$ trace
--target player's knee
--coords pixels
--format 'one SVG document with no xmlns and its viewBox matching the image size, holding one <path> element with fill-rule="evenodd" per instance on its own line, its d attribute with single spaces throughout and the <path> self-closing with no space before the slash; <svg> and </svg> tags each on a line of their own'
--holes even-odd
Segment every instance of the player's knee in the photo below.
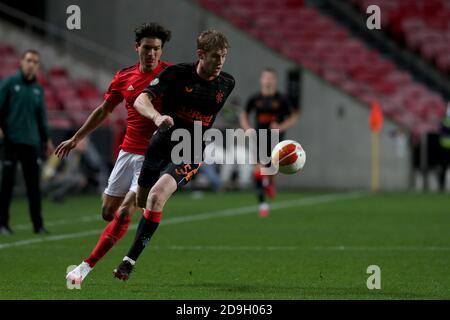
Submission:
<svg viewBox="0 0 450 320">
<path fill-rule="evenodd" d="M 103 206 L 102 209 L 102 216 L 105 221 L 112 221 L 114 219 L 114 215 L 115 213 L 112 207 L 107 206 Z"/>
<path fill-rule="evenodd" d="M 118 218 L 123 219 L 125 219 L 131 216 L 131 215 L 134 210 L 134 206 L 130 205 L 131 206 L 121 206 L 118 211 Z"/>
<path fill-rule="evenodd" d="M 158 209 L 158 210 L 162 208 L 165 202 L 165 199 L 162 193 L 157 191 L 151 191 L 148 197 L 147 202 L 148 207 L 153 209 Z"/>
</svg>

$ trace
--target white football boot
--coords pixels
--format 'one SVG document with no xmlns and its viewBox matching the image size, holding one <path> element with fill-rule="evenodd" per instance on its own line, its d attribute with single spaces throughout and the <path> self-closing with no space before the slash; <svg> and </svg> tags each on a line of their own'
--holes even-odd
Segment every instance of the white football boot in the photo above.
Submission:
<svg viewBox="0 0 450 320">
<path fill-rule="evenodd" d="M 76 284 L 77 285 L 82 283 L 82 282 L 93 268 L 90 267 L 89 264 L 83 261 L 83 262 L 74 269 L 67 274 L 66 279 L 66 280 L 71 281 L 72 284 Z"/>
<path fill-rule="evenodd" d="M 266 203 L 261 203 L 259 206 L 259 217 L 264 218 L 268 216 L 269 214 L 269 205 Z"/>
</svg>

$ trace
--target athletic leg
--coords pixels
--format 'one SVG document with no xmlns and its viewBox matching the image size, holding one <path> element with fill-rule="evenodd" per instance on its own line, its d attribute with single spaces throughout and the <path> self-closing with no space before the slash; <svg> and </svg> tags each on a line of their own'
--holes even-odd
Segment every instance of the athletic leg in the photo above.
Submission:
<svg viewBox="0 0 450 320">
<path fill-rule="evenodd" d="M 168 174 L 163 174 L 151 189 L 149 193 L 145 210 L 139 223 L 134 241 L 127 255 L 117 269 L 113 271 L 114 276 L 122 280 L 127 280 L 136 261 L 143 251 L 146 246 L 149 242 L 159 225 L 161 218 L 163 209 L 166 202 L 177 189 L 177 183 L 173 177 Z"/>
<path fill-rule="evenodd" d="M 151 190 L 148 197 L 146 209 L 140 221 L 134 242 L 127 255 L 132 260 L 136 261 L 142 252 L 145 246 L 150 240 L 159 225 L 164 205 L 170 197 L 177 189 L 177 185 L 175 179 L 171 176 L 167 174 L 164 174 Z"/>
<path fill-rule="evenodd" d="M 41 212 L 42 208 L 41 200 L 40 181 L 40 170 L 38 162 L 38 158 L 37 149 L 33 147 L 24 147 L 24 149 L 19 152 L 19 155 L 27 191 L 27 196 L 29 204 L 29 210 L 35 232 L 39 232 L 40 229 L 43 228 L 43 221 Z"/>
<path fill-rule="evenodd" d="M 102 216 L 105 221 L 109 221 L 109 222 L 113 220 L 117 211 L 121 205 L 125 198 L 125 196 L 112 196 L 105 193 L 104 192 L 102 199 Z"/>
<path fill-rule="evenodd" d="M 265 177 L 262 175 L 261 170 L 262 166 L 258 164 L 255 167 L 253 175 L 254 175 L 255 185 L 257 197 L 258 201 L 260 204 L 265 202 L 264 180 Z"/>
<path fill-rule="evenodd" d="M 74 283 L 81 283 L 99 260 L 103 258 L 110 249 L 123 237 L 127 230 L 130 223 L 132 214 L 137 210 L 135 204 L 137 179 L 142 161 L 144 157 L 126 153 L 121 151 L 109 179 L 108 185 L 103 195 L 102 216 L 105 220 L 109 222 L 103 231 L 95 247 L 88 257 L 76 268 L 68 274 L 66 278 Z"/>
<path fill-rule="evenodd" d="M 108 223 L 101 235 L 95 247 L 88 257 L 83 261 L 89 264 L 92 269 L 99 260 L 103 258 L 106 254 L 125 234 L 131 221 L 131 217 L 136 210 L 135 201 L 136 194 L 130 191 L 126 196 L 118 208 L 116 206 L 115 214 L 113 220 Z M 115 203 L 108 208 L 114 208 Z"/>
<path fill-rule="evenodd" d="M 177 189 L 188 183 L 197 172 L 201 164 L 192 164 L 179 165 L 169 164 L 167 169 L 152 187 L 147 198 L 146 208 L 138 226 L 135 239 L 127 255 L 117 269 L 113 271 L 114 276 L 122 280 L 127 280 L 131 272 L 136 261 L 141 254 L 155 232 L 159 225 L 164 206 L 167 201 Z M 139 185 L 145 188 L 149 187 L 147 178 L 151 178 L 153 175 L 149 174 L 148 168 L 144 164 L 139 180 Z"/>
<path fill-rule="evenodd" d="M 276 192 L 276 187 L 275 183 L 276 179 L 276 175 L 271 175 L 267 177 L 267 184 L 265 187 L 265 191 L 267 196 L 271 199 L 275 198 Z M 284 133 L 280 133 L 279 140 L 282 141 L 284 140 L 285 136 L 285 134 Z M 271 153 L 271 148 L 270 150 L 270 155 Z"/>
<path fill-rule="evenodd" d="M 105 228 L 100 237 L 94 249 L 84 262 L 88 263 L 90 268 L 93 268 L 98 261 L 113 247 L 115 243 L 121 239 L 127 230 L 133 214 L 136 210 L 136 189 L 137 181 L 143 157 L 138 156 L 123 152 L 121 152 L 109 180 L 109 183 L 103 195 L 102 213 L 103 219 L 110 222 Z M 125 196 L 120 196 L 128 190 Z"/>
<path fill-rule="evenodd" d="M 2 162 L 2 175 L 0 197 L 0 228 L 3 227 L 9 229 L 9 211 L 12 198 L 15 179 L 17 168 L 17 154 L 14 148 L 9 146 L 5 146 L 5 158 Z"/>
</svg>

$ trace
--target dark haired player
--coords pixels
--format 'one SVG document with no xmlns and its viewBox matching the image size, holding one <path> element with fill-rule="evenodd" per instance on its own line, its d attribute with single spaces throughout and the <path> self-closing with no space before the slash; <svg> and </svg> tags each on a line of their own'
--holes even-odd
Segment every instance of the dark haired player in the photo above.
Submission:
<svg viewBox="0 0 450 320">
<path fill-rule="evenodd" d="M 298 111 L 294 110 L 289 100 L 278 92 L 277 87 L 277 74 L 275 69 L 267 68 L 262 71 L 260 78 L 260 92 L 250 97 L 248 101 L 245 109 L 240 116 L 241 127 L 245 130 L 250 129 L 249 118 L 249 113 L 255 112 L 255 120 L 259 147 L 259 129 L 276 129 L 280 130 L 280 141 L 284 140 L 284 132 L 296 122 L 298 117 Z M 267 176 L 262 175 L 261 170 L 261 164 L 257 164 L 254 171 L 254 176 L 257 195 L 259 203 L 259 217 L 266 217 L 269 213 L 269 207 L 266 201 L 266 192 L 269 197 L 274 197 L 275 193 L 275 175 Z M 271 137 L 269 133 L 267 136 L 267 147 L 266 156 L 270 157 L 271 153 Z"/>
<path fill-rule="evenodd" d="M 177 142 L 171 140 L 171 134 L 177 129 L 185 129 L 191 132 L 191 145 L 194 145 L 193 136 L 194 122 L 199 121 L 205 130 L 211 127 L 215 119 L 234 87 L 235 83 L 234 78 L 230 75 L 221 71 L 226 57 L 229 45 L 225 36 L 221 33 L 214 30 L 209 30 L 201 33 L 197 40 L 197 50 L 198 62 L 189 64 L 179 64 L 169 67 L 157 78 L 150 85 L 135 101 L 135 108 L 148 118 L 153 120 L 158 129 L 153 137 L 147 150 L 138 183 L 139 184 L 137 202 L 139 207 L 145 207 L 144 213 L 137 230 L 135 239 L 127 255 L 113 273 L 116 278 L 127 280 L 135 263 L 156 230 L 159 224 L 164 206 L 166 202 L 176 190 L 186 184 L 197 171 L 201 163 L 196 162 L 176 164 L 171 159 L 171 150 Z M 163 111 L 161 115 L 153 106 L 153 100 L 162 97 Z"/>
<path fill-rule="evenodd" d="M 78 130 L 72 138 L 61 143 L 57 148 L 55 152 L 58 157 L 64 157 L 85 137 L 102 123 L 118 104 L 125 100 L 128 114 L 127 121 L 127 127 L 125 137 L 120 147 L 120 152 L 103 195 L 102 216 L 109 223 L 102 233 L 94 249 L 86 259 L 65 277 L 74 284 L 80 284 L 96 264 L 123 236 L 127 230 L 133 213 L 137 210 L 136 201 L 137 181 L 144 158 L 145 151 L 156 128 L 153 122 L 139 114 L 133 105 L 135 100 L 139 95 L 158 74 L 170 65 L 168 63 L 160 60 L 165 43 L 170 40 L 171 32 L 160 25 L 155 23 L 141 25 L 135 29 L 135 48 L 139 58 L 139 63 L 127 68 L 123 69 L 116 73 L 104 97 L 103 103 L 93 111 L 82 127 Z M 156 108 L 160 108 L 160 104 L 156 104 Z"/>
</svg>

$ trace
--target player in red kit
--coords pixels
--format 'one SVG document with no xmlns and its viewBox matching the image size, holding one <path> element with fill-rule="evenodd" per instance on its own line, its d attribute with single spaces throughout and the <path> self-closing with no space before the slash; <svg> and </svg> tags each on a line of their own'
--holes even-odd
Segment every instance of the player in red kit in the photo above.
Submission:
<svg viewBox="0 0 450 320">
<path fill-rule="evenodd" d="M 204 130 L 211 128 L 215 120 L 235 86 L 235 81 L 232 75 L 222 71 L 228 51 L 229 45 L 227 38 L 223 33 L 215 30 L 206 30 L 200 34 L 197 40 L 197 54 L 198 60 L 194 63 L 183 63 L 170 66 L 155 79 L 150 84 L 135 101 L 134 105 L 141 114 L 154 121 L 158 128 L 151 140 L 147 150 L 138 181 L 137 202 L 138 206 L 145 209 L 139 223 L 134 241 L 127 254 L 119 265 L 112 273 L 115 277 L 124 281 L 128 279 L 137 260 L 159 226 L 164 206 L 174 193 L 188 183 L 197 173 L 202 163 L 202 156 L 205 146 L 203 142 L 198 140 L 194 130 L 197 124 Z M 190 146 L 182 152 L 189 155 L 181 163 L 172 156 L 178 143 L 172 139 L 172 133 L 188 132 L 189 137 L 182 141 Z M 157 111 L 152 102 L 161 98 L 163 108 L 162 112 Z M 199 141 L 201 146 L 198 154 L 195 146 Z"/>
<path fill-rule="evenodd" d="M 93 111 L 81 128 L 74 135 L 71 139 L 63 142 L 56 148 L 55 153 L 60 158 L 65 157 L 79 142 L 100 125 L 119 103 L 125 100 L 128 113 L 126 135 L 121 145 L 119 154 L 103 195 L 102 216 L 109 223 L 102 233 L 94 249 L 88 257 L 72 271 L 67 274 L 66 279 L 74 284 L 80 284 L 96 264 L 114 245 L 126 232 L 133 213 L 138 210 L 136 203 L 137 182 L 147 147 L 156 127 L 152 121 L 139 114 L 133 105 L 135 100 L 154 78 L 170 64 L 160 60 L 164 44 L 170 40 L 171 32 L 158 24 L 152 23 L 142 25 L 135 29 L 136 42 L 135 47 L 139 57 L 139 63 L 130 67 L 120 70 L 114 77 L 104 97 L 103 103 Z M 160 107 L 156 102 L 156 108 Z"/>
</svg>

